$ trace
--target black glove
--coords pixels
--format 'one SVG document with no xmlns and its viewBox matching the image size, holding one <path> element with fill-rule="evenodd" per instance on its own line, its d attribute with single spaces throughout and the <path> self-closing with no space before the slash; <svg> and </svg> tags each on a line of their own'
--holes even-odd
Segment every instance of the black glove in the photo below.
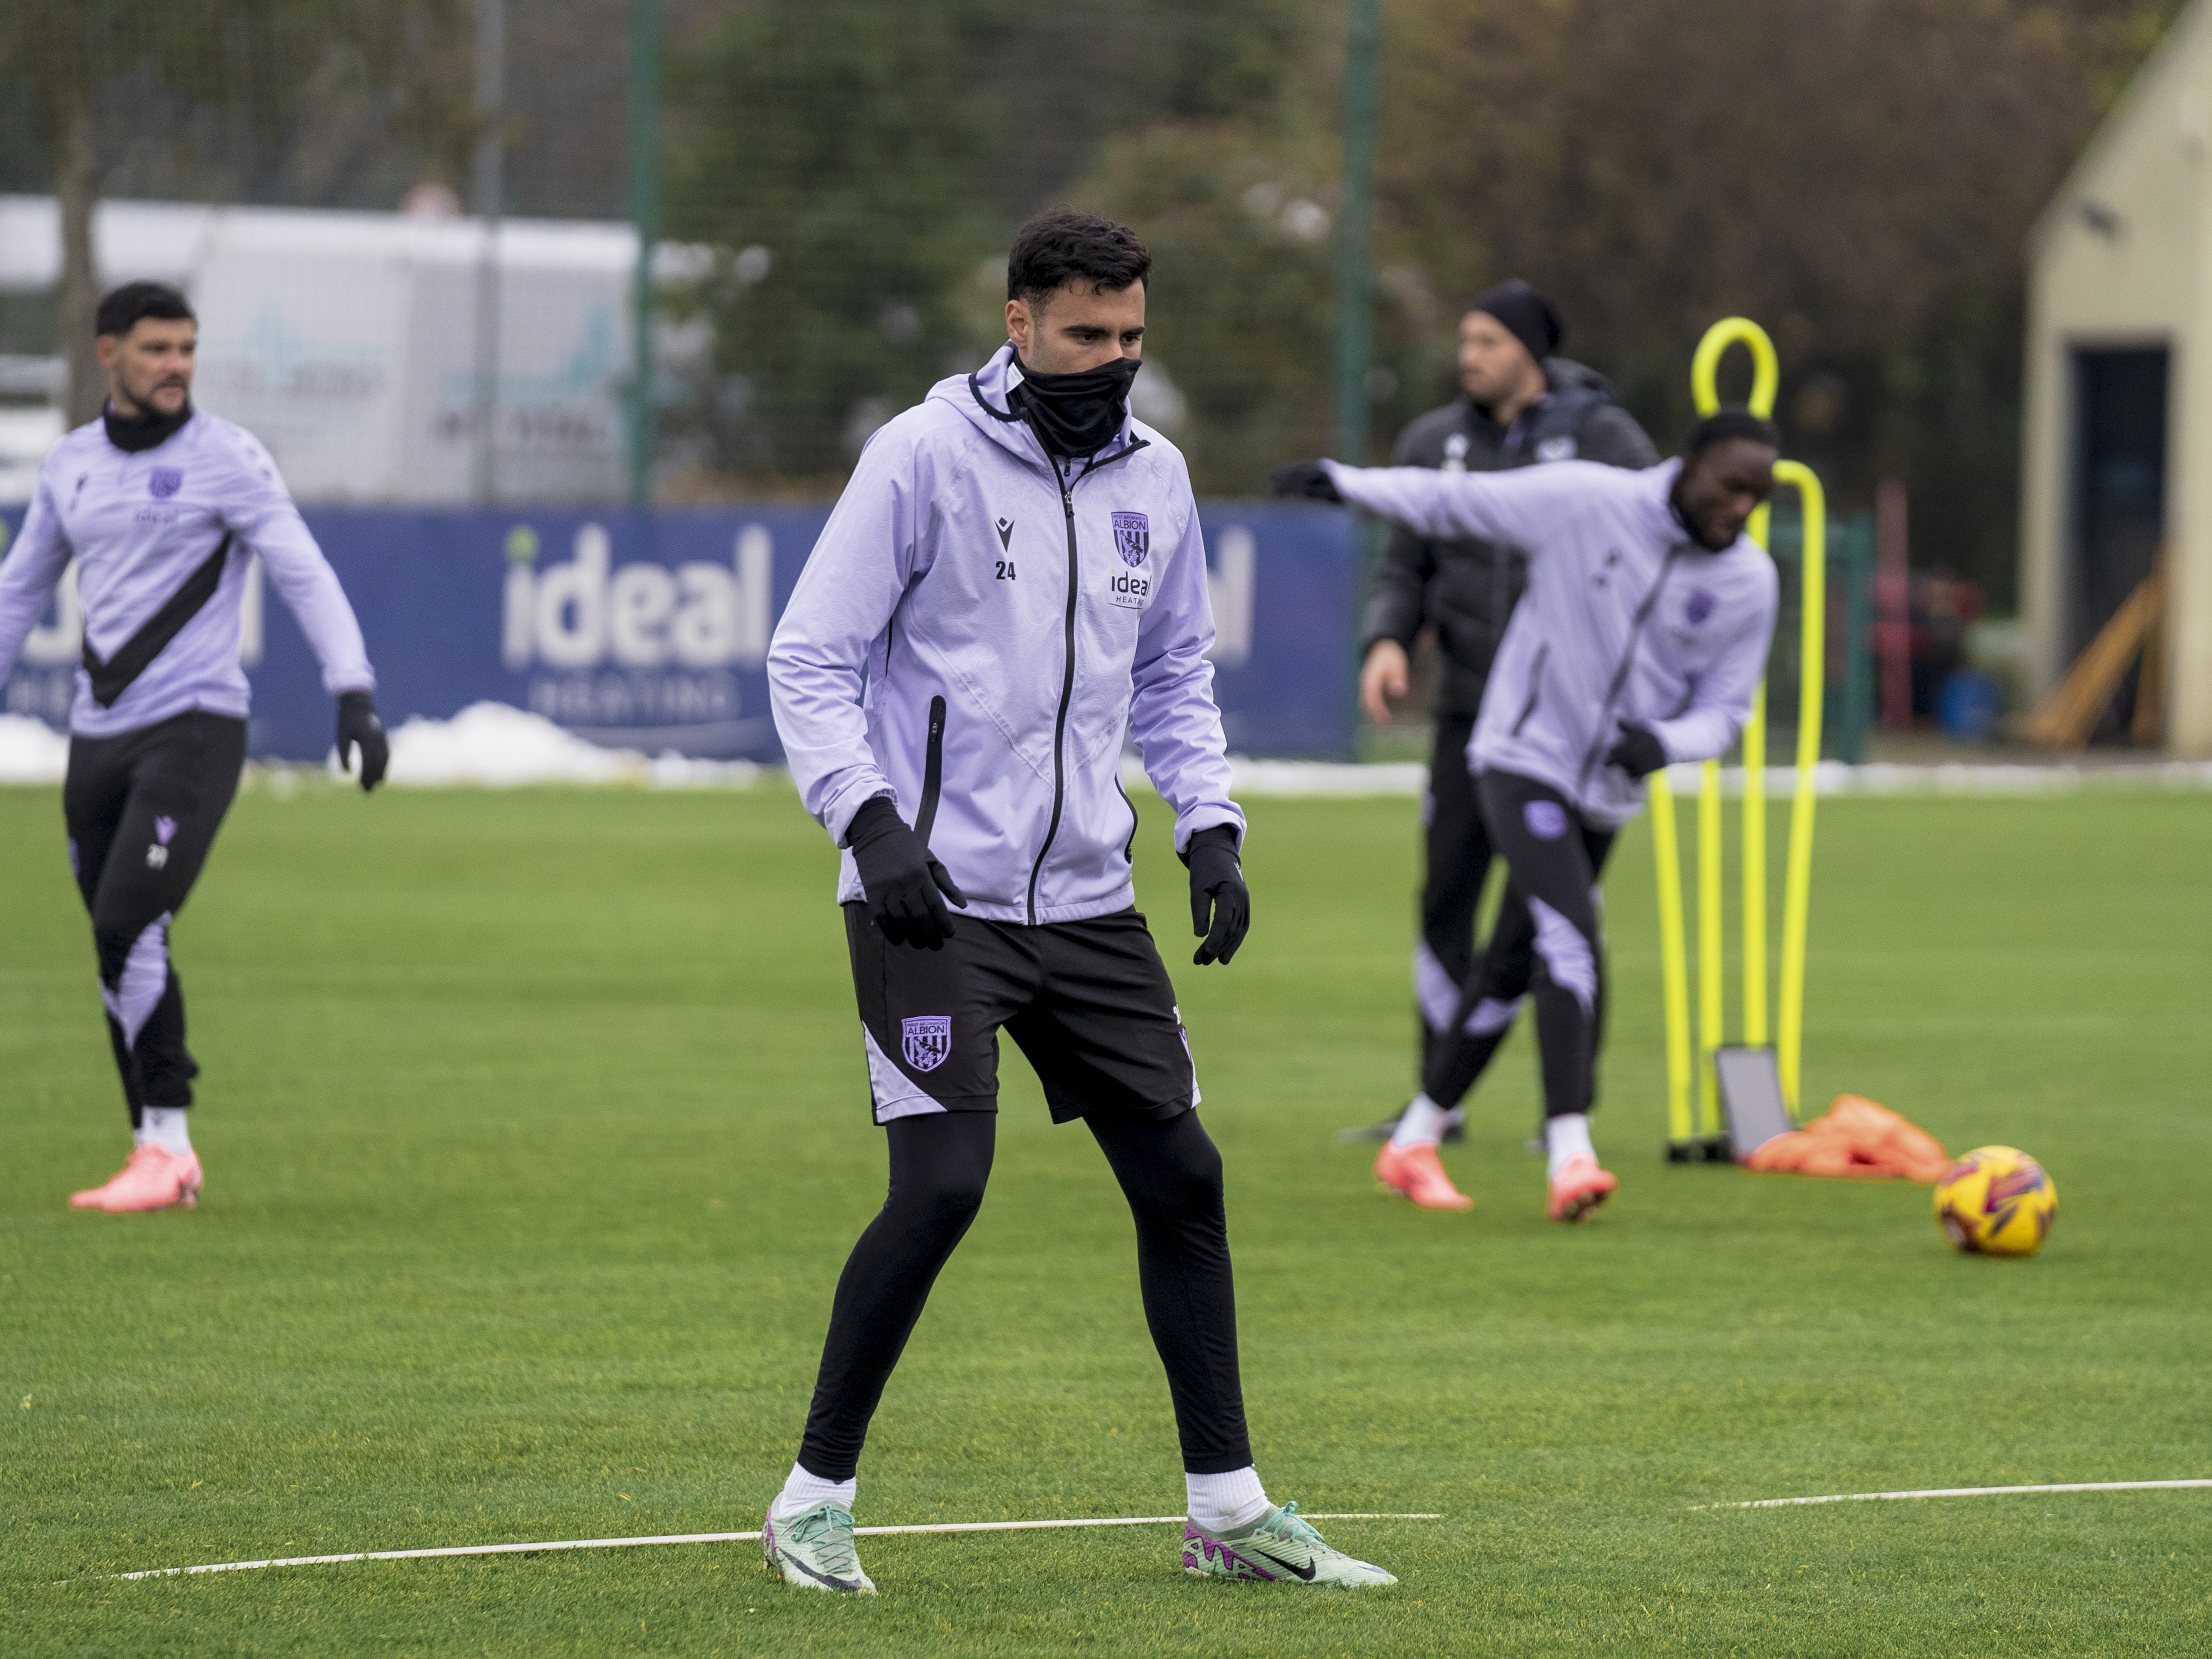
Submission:
<svg viewBox="0 0 2212 1659">
<path fill-rule="evenodd" d="M 891 798 L 879 795 L 863 804 L 852 820 L 845 840 L 854 854 L 873 923 L 889 943 L 939 951 L 955 930 L 939 893 L 963 909 L 968 902 L 943 866 L 931 855 L 925 842 L 902 819 Z"/>
<path fill-rule="evenodd" d="M 360 785 L 365 793 L 383 780 L 388 766 L 389 744 L 369 691 L 354 690 L 340 693 L 337 704 L 336 744 L 342 770 L 352 771 L 352 750 L 357 744 L 360 752 Z"/>
<path fill-rule="evenodd" d="M 1668 757 L 1660 738 L 1647 726 L 1621 722 L 1618 724 L 1621 735 L 1604 757 L 1607 764 L 1626 771 L 1631 778 L 1639 780 L 1668 763 Z"/>
<path fill-rule="evenodd" d="M 1273 494 L 1282 496 L 1301 497 L 1331 503 L 1341 503 L 1343 499 L 1322 462 L 1316 460 L 1292 462 L 1273 469 L 1270 480 Z"/>
<path fill-rule="evenodd" d="M 1237 833 L 1233 827 L 1224 823 L 1194 833 L 1182 855 L 1190 874 L 1194 935 L 1204 938 L 1193 959 L 1196 966 L 1218 961 L 1225 964 L 1232 958 L 1249 930 L 1250 902 L 1238 859 Z"/>
</svg>

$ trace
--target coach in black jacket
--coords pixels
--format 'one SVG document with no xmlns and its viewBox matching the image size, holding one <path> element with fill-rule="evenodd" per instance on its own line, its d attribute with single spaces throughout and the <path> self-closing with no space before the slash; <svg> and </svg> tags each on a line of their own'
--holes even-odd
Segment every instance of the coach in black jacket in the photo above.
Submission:
<svg viewBox="0 0 2212 1659">
<path fill-rule="evenodd" d="M 1369 718 L 1386 723 L 1391 701 L 1407 696 L 1410 647 L 1424 625 L 1434 625 L 1443 666 L 1434 710 L 1435 738 L 1426 823 L 1426 866 L 1413 972 L 1425 1060 L 1473 968 L 1474 919 L 1492 852 L 1468 771 L 1467 749 L 1494 655 L 1525 581 L 1525 557 L 1518 550 L 1486 540 L 1436 542 L 1401 528 L 1393 530 L 1364 616 L 1361 699 Z M 1565 330 L 1554 307 L 1522 281 L 1512 278 L 1479 295 L 1461 319 L 1459 359 L 1462 396 L 1408 424 L 1394 447 L 1394 465 L 1490 471 L 1575 458 L 1637 470 L 1656 463 L 1657 451 L 1600 374 L 1554 354 Z"/>
</svg>

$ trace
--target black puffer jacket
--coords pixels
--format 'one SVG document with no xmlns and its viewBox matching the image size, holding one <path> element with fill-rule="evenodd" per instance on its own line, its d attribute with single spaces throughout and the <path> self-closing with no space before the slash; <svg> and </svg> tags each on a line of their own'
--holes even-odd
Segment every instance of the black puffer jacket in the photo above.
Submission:
<svg viewBox="0 0 2212 1659">
<path fill-rule="evenodd" d="M 1435 543 L 1401 528 L 1393 530 L 1368 604 L 1363 629 L 1362 652 L 1387 637 L 1409 648 L 1424 623 L 1435 623 L 1446 666 L 1435 713 L 1471 720 L 1477 714 L 1492 660 L 1525 581 L 1525 554 L 1486 539 Z M 1410 422 L 1394 447 L 1393 464 L 1483 471 L 1577 458 L 1636 470 L 1656 464 L 1656 449 L 1601 374 L 1568 359 L 1547 359 L 1547 396 L 1522 413 L 1509 432 L 1464 396 Z"/>
</svg>

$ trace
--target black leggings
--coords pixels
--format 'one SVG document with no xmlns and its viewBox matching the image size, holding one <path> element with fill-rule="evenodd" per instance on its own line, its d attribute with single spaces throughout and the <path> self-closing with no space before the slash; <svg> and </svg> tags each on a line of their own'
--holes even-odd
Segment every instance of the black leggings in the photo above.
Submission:
<svg viewBox="0 0 2212 1659">
<path fill-rule="evenodd" d="M 246 749 L 246 723 L 241 720 L 197 710 L 140 730 L 110 738 L 72 737 L 62 799 L 73 871 L 90 916 L 112 1046 L 134 1129 L 145 1109 L 190 1106 L 198 1066 L 186 1048 L 182 988 L 169 959 L 168 929 L 198 876 L 238 786 Z"/>
<path fill-rule="evenodd" d="M 1436 723 L 1429 793 L 1425 804 L 1425 878 L 1419 900 L 1419 930 L 1413 973 L 1423 1074 L 1445 1043 L 1454 1006 L 1477 969 L 1474 953 L 1476 915 L 1492 854 L 1490 834 L 1480 811 L 1467 751 L 1474 721 L 1465 717 L 1440 716 Z"/>
<path fill-rule="evenodd" d="M 1510 773 L 1485 772 L 1476 785 L 1493 844 L 1508 865 L 1510 882 L 1489 945 L 1455 1010 L 1451 1040 L 1437 1047 L 1425 1074 L 1425 1092 L 1448 1109 L 1463 1099 L 1502 1044 L 1525 996 L 1534 1000 L 1547 1117 L 1588 1112 L 1595 1099 L 1595 1058 L 1602 1032 L 1605 968 L 1597 883 L 1616 832 L 1589 823 L 1550 787 Z"/>
<path fill-rule="evenodd" d="M 1148 1325 L 1167 1372 L 1186 1468 L 1194 1474 L 1227 1474 L 1253 1462 L 1242 1401 L 1221 1159 L 1193 1110 L 1162 1121 L 1127 1114 L 1097 1114 L 1085 1117 L 1122 1188 L 1135 1219 L 1141 1292 Z M 996 1117 L 990 1112 L 953 1112 L 896 1119 L 886 1125 L 891 1174 L 885 1205 L 864 1231 L 841 1275 L 799 1462 L 818 1479 L 853 1479 L 872 1417 L 939 1272 L 979 1211 L 993 1162 Z"/>
</svg>

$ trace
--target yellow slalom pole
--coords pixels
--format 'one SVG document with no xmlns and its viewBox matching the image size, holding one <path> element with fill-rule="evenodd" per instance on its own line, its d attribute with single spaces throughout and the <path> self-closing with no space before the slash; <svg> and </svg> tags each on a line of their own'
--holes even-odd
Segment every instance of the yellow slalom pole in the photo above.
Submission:
<svg viewBox="0 0 2212 1659">
<path fill-rule="evenodd" d="M 1718 321 L 1709 329 L 1695 351 L 1692 368 L 1692 392 L 1697 410 L 1701 416 L 1717 412 L 1720 405 L 1716 380 L 1717 365 L 1731 344 L 1742 343 L 1750 350 L 1753 362 L 1753 384 L 1747 405 L 1753 414 L 1770 417 L 1778 385 L 1778 360 L 1770 337 L 1756 322 L 1744 317 L 1730 317 Z"/>
<path fill-rule="evenodd" d="M 1785 889 L 1779 1012 L 1778 1067 L 1784 1097 L 1794 1115 L 1798 1111 L 1800 1096 L 1805 972 L 1815 801 L 1815 774 L 1820 757 L 1825 683 L 1825 495 L 1816 474 L 1800 462 L 1783 460 L 1775 466 L 1776 483 L 1796 487 L 1801 496 L 1803 523 L 1800 714 Z"/>
<path fill-rule="evenodd" d="M 1656 855 L 1666 1048 L 1668 1113 L 1670 1140 L 1679 1146 L 1691 1139 L 1691 1057 L 1680 869 L 1674 797 L 1663 768 L 1653 771 L 1648 778 L 1648 795 L 1652 820 Z"/>
<path fill-rule="evenodd" d="M 1752 710 L 1742 736 L 1743 795 L 1742 832 L 1744 1041 L 1748 1047 L 1763 1047 L 1769 1042 L 1767 941 L 1766 805 L 1764 784 L 1766 755 L 1766 696 L 1764 680 L 1754 690 Z M 1762 547 L 1769 546 L 1769 512 L 1762 504 L 1747 526 L 1751 538 Z"/>
<path fill-rule="evenodd" d="M 1724 964 L 1720 769 L 1717 761 L 1705 766 L 1700 793 L 1698 879 L 1700 1011 L 1697 1060 L 1700 1133 L 1718 1133 L 1721 1118 L 1713 1054 L 1722 1042 L 1724 1028 Z M 1757 1046 L 1765 1041 L 1766 1010 L 1764 762 L 1765 744 L 1765 695 L 1760 686 L 1743 738 L 1746 790 L 1744 820 L 1744 950 L 1746 1041 Z M 1731 346 L 1741 343 L 1753 357 L 1753 384 L 1747 405 L 1755 415 L 1771 416 L 1778 386 L 1778 359 L 1770 337 L 1758 323 L 1740 316 L 1723 319 L 1706 331 L 1692 358 L 1692 398 L 1699 416 L 1711 415 L 1721 406 L 1716 376 L 1719 363 Z M 1747 527 L 1752 538 L 1764 547 L 1768 544 L 1768 515 L 1762 507 Z"/>
<path fill-rule="evenodd" d="M 1724 1029 L 1724 945 L 1722 935 L 1723 893 L 1723 809 L 1719 761 L 1711 759 L 1703 764 L 1698 810 L 1698 884 L 1699 1001 L 1698 1007 L 1697 1091 L 1698 1136 L 1717 1134 L 1720 1117 L 1714 1052 L 1720 1045 Z"/>
<path fill-rule="evenodd" d="M 1754 690 L 1753 717 L 1743 737 L 1742 883 L 1743 886 L 1742 942 L 1744 990 L 1744 1042 L 1752 1048 L 1765 1047 L 1769 1041 L 1768 1012 L 1765 769 L 1765 685 Z"/>
</svg>

